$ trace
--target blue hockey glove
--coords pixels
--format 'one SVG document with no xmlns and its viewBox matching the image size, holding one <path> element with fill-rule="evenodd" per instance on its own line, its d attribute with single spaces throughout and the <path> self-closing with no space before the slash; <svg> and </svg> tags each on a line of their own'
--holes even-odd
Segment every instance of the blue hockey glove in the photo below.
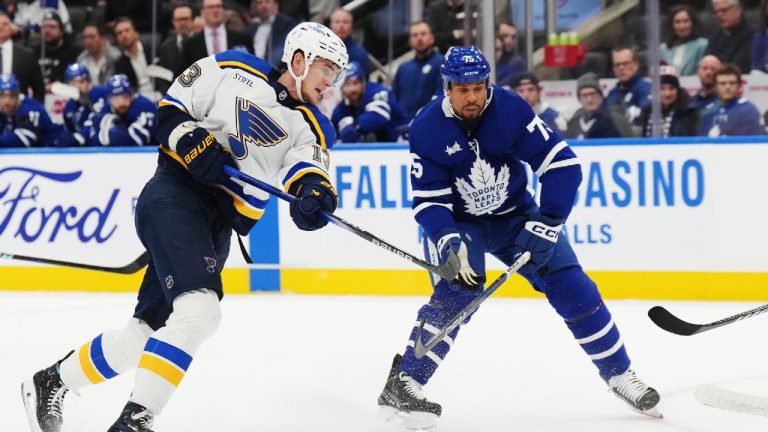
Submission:
<svg viewBox="0 0 768 432">
<path fill-rule="evenodd" d="M 440 257 L 440 262 L 450 271 L 455 275 L 450 287 L 456 289 L 462 288 L 466 289 L 475 290 L 481 288 L 480 283 L 481 279 L 470 266 L 468 258 L 468 253 L 466 245 L 457 233 L 444 235 L 438 242 L 438 249 Z"/>
<path fill-rule="evenodd" d="M 215 138 L 212 134 L 205 129 L 198 127 L 178 139 L 176 146 L 176 152 L 185 163 L 190 174 L 196 181 L 206 184 L 215 183 L 223 184 L 229 178 L 223 171 L 223 166 L 227 165 L 237 168 L 231 156 Z"/>
<path fill-rule="evenodd" d="M 299 229 L 307 231 L 311 231 L 319 229 L 327 225 L 328 221 L 319 211 L 324 211 L 328 213 L 333 213 L 336 208 L 338 200 L 338 196 L 334 188 L 324 177 L 314 174 L 309 174 L 303 176 L 291 185 L 289 192 L 298 198 L 290 202 L 290 214 L 292 219 Z"/>
<path fill-rule="evenodd" d="M 558 236 L 562 228 L 563 219 L 548 217 L 538 212 L 532 214 L 516 238 L 513 249 L 513 255 L 515 259 L 528 250 L 531 254 L 530 261 L 519 270 L 523 273 L 532 273 L 538 270 L 548 262 L 553 255 Z"/>
</svg>

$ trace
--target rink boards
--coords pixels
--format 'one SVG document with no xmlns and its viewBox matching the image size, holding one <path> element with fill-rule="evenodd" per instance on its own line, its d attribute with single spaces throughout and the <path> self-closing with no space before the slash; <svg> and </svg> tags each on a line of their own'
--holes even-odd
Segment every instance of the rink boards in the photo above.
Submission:
<svg viewBox="0 0 768 432">
<path fill-rule="evenodd" d="M 752 137 L 722 140 L 696 139 L 572 141 L 581 161 L 584 179 L 565 230 L 585 269 L 595 279 L 606 297 L 623 298 L 768 300 L 768 256 L 762 246 L 768 242 L 768 232 L 761 223 L 768 206 L 768 138 Z M 0 252 L 111 266 L 125 265 L 143 252 L 132 225 L 135 200 L 155 167 L 156 149 L 0 150 Z M 246 242 L 255 264 L 247 267 L 234 240 L 224 277 L 227 292 L 274 291 L 319 294 L 425 295 L 431 291 L 427 274 L 417 267 L 335 226 L 311 233 L 298 231 L 290 220 L 287 204 L 273 202 Z M 420 232 L 411 212 L 412 197 L 409 184 L 410 157 L 406 144 L 337 146 L 331 154 L 331 175 L 340 197 L 337 215 L 420 257 Z M 27 290 L 136 291 L 142 273 L 125 276 L 0 260 L 0 290 Z M 537 296 L 521 278 L 516 278 L 500 291 L 501 295 L 521 297 Z M 490 279 L 505 267 L 492 257 L 488 264 Z M 531 179 L 532 188 L 538 190 L 537 180 Z"/>
</svg>

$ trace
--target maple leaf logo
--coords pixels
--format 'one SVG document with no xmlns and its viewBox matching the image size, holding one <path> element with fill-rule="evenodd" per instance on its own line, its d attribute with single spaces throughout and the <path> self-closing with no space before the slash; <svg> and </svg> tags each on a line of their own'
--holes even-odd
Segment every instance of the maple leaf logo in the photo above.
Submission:
<svg viewBox="0 0 768 432">
<path fill-rule="evenodd" d="M 495 169 L 487 162 L 477 156 L 470 171 L 469 181 L 462 178 L 457 178 L 456 183 L 457 189 L 464 200 L 466 211 L 473 215 L 479 215 L 488 214 L 497 209 L 506 201 L 508 195 L 507 190 L 510 173 L 509 168 L 506 164 L 501 167 L 497 176 Z"/>
</svg>

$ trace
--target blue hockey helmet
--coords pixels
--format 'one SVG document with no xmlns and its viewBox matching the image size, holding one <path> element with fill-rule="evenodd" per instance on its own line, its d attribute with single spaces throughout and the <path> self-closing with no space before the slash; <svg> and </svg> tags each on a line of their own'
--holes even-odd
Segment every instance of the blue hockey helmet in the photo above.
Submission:
<svg viewBox="0 0 768 432">
<path fill-rule="evenodd" d="M 353 61 L 347 65 L 346 72 L 346 80 L 357 79 L 362 81 L 366 80 L 365 72 L 359 62 Z"/>
<path fill-rule="evenodd" d="M 125 74 L 118 74 L 112 76 L 107 80 L 106 87 L 108 96 L 114 96 L 133 92 L 132 86 L 128 78 Z"/>
<path fill-rule="evenodd" d="M 441 65 L 440 72 L 443 79 L 444 89 L 448 89 L 451 83 L 461 83 L 459 84 L 473 83 L 487 80 L 490 75 L 491 70 L 490 65 L 480 50 L 473 46 L 467 47 L 451 47 L 446 54 L 443 64 Z"/>
<path fill-rule="evenodd" d="M 20 85 L 18 81 L 14 75 L 10 73 L 4 73 L 0 75 L 0 92 L 12 92 L 16 93 L 20 92 Z"/>
<path fill-rule="evenodd" d="M 68 65 L 65 71 L 64 76 L 64 81 L 69 82 L 76 78 L 80 78 L 85 80 L 90 81 L 90 74 L 88 69 L 83 64 L 79 63 L 73 63 Z"/>
</svg>

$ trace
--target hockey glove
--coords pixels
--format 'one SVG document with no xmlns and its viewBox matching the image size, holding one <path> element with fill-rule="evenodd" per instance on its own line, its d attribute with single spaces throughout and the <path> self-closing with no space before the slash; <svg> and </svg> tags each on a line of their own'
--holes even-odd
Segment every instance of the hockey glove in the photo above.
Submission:
<svg viewBox="0 0 768 432">
<path fill-rule="evenodd" d="M 197 181 L 204 184 L 217 183 L 222 184 L 230 178 L 223 171 L 223 166 L 227 165 L 237 168 L 231 156 L 209 131 L 203 128 L 198 127 L 179 138 L 176 145 L 176 152 L 184 162 L 191 176 Z"/>
<path fill-rule="evenodd" d="M 307 231 L 311 231 L 319 229 L 327 225 L 328 221 L 320 212 L 334 213 L 338 200 L 338 196 L 334 188 L 324 177 L 314 174 L 308 174 L 303 176 L 292 184 L 289 192 L 297 198 L 290 202 L 290 214 L 292 219 L 299 229 Z"/>
<path fill-rule="evenodd" d="M 532 254 L 529 262 L 520 269 L 520 273 L 532 273 L 538 270 L 548 262 L 553 255 L 558 236 L 562 228 L 563 219 L 548 217 L 538 212 L 532 214 L 516 238 L 513 250 L 513 255 L 516 260 L 524 251 L 528 251 Z"/>
<path fill-rule="evenodd" d="M 469 264 L 467 246 L 456 233 L 443 236 L 438 242 L 438 249 L 440 256 L 440 262 L 445 265 L 448 270 L 455 274 L 454 279 L 450 285 L 451 288 L 457 289 L 461 288 L 473 290 L 478 289 L 480 280 L 481 280 Z"/>
</svg>

